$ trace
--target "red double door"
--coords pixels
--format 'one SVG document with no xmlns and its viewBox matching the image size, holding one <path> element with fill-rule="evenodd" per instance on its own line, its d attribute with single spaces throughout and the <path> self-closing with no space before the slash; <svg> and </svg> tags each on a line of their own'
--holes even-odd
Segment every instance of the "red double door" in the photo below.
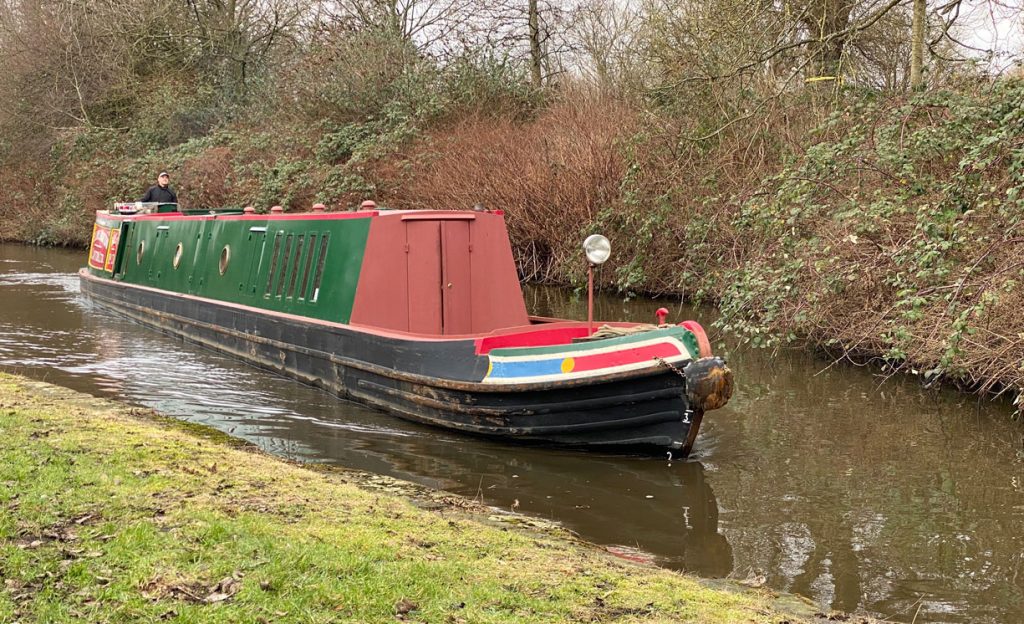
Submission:
<svg viewBox="0 0 1024 624">
<path fill-rule="evenodd" d="M 472 332 L 471 237 L 471 225 L 474 221 L 470 219 L 412 220 L 406 221 L 406 230 L 409 321 L 409 331 L 421 333 L 446 334 L 464 334 Z"/>
</svg>

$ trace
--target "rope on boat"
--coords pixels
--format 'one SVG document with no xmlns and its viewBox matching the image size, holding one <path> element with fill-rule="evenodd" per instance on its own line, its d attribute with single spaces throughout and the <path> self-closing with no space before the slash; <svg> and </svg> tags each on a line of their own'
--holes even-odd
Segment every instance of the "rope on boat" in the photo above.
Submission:
<svg viewBox="0 0 1024 624">
<path fill-rule="evenodd" d="M 670 325 L 639 324 L 639 325 L 628 327 L 614 327 L 607 325 L 603 325 L 589 337 L 591 339 L 603 339 L 636 334 L 659 329 L 659 327 L 670 327 Z"/>
</svg>

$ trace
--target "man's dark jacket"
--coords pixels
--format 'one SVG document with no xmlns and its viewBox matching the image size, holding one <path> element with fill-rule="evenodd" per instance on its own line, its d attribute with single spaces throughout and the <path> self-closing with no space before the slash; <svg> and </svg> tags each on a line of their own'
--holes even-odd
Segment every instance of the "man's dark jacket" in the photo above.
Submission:
<svg viewBox="0 0 1024 624">
<path fill-rule="evenodd" d="M 169 186 L 165 187 L 158 185 L 152 185 L 146 192 L 140 201 L 145 202 L 170 203 L 177 203 L 177 198 L 175 193 Z"/>
</svg>

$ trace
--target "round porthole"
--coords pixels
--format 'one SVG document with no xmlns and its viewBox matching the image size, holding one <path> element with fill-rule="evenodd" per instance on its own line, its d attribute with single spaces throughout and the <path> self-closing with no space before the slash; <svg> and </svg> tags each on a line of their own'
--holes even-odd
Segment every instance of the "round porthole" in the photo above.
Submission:
<svg viewBox="0 0 1024 624">
<path fill-rule="evenodd" d="M 172 261 L 173 268 L 178 270 L 183 253 L 183 245 L 180 241 L 176 247 Z"/>
<path fill-rule="evenodd" d="M 230 250 L 229 246 L 225 245 L 220 255 L 219 266 L 219 271 L 221 275 L 224 275 L 228 267 L 230 259 Z"/>
<path fill-rule="evenodd" d="M 137 249 L 136 257 L 137 265 L 141 264 L 144 255 L 145 247 L 145 240 L 139 242 Z"/>
</svg>

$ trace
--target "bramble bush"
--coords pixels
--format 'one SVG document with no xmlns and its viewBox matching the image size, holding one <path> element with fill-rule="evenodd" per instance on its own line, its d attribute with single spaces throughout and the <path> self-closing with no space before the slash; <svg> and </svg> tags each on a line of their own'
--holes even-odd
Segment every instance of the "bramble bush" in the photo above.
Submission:
<svg viewBox="0 0 1024 624">
<path fill-rule="evenodd" d="M 967 89 L 925 93 L 888 101 L 874 101 L 836 113 L 821 129 L 834 137 L 808 148 L 801 159 L 766 181 L 757 197 L 742 203 L 737 225 L 751 243 L 748 257 L 721 296 L 722 328 L 736 333 L 755 345 L 774 346 L 800 338 L 856 360 L 880 356 L 895 369 L 908 368 L 988 391 L 1024 386 L 1024 316 L 1019 281 L 1024 276 L 1021 187 L 1024 182 L 1024 82 L 1004 80 Z"/>
</svg>

